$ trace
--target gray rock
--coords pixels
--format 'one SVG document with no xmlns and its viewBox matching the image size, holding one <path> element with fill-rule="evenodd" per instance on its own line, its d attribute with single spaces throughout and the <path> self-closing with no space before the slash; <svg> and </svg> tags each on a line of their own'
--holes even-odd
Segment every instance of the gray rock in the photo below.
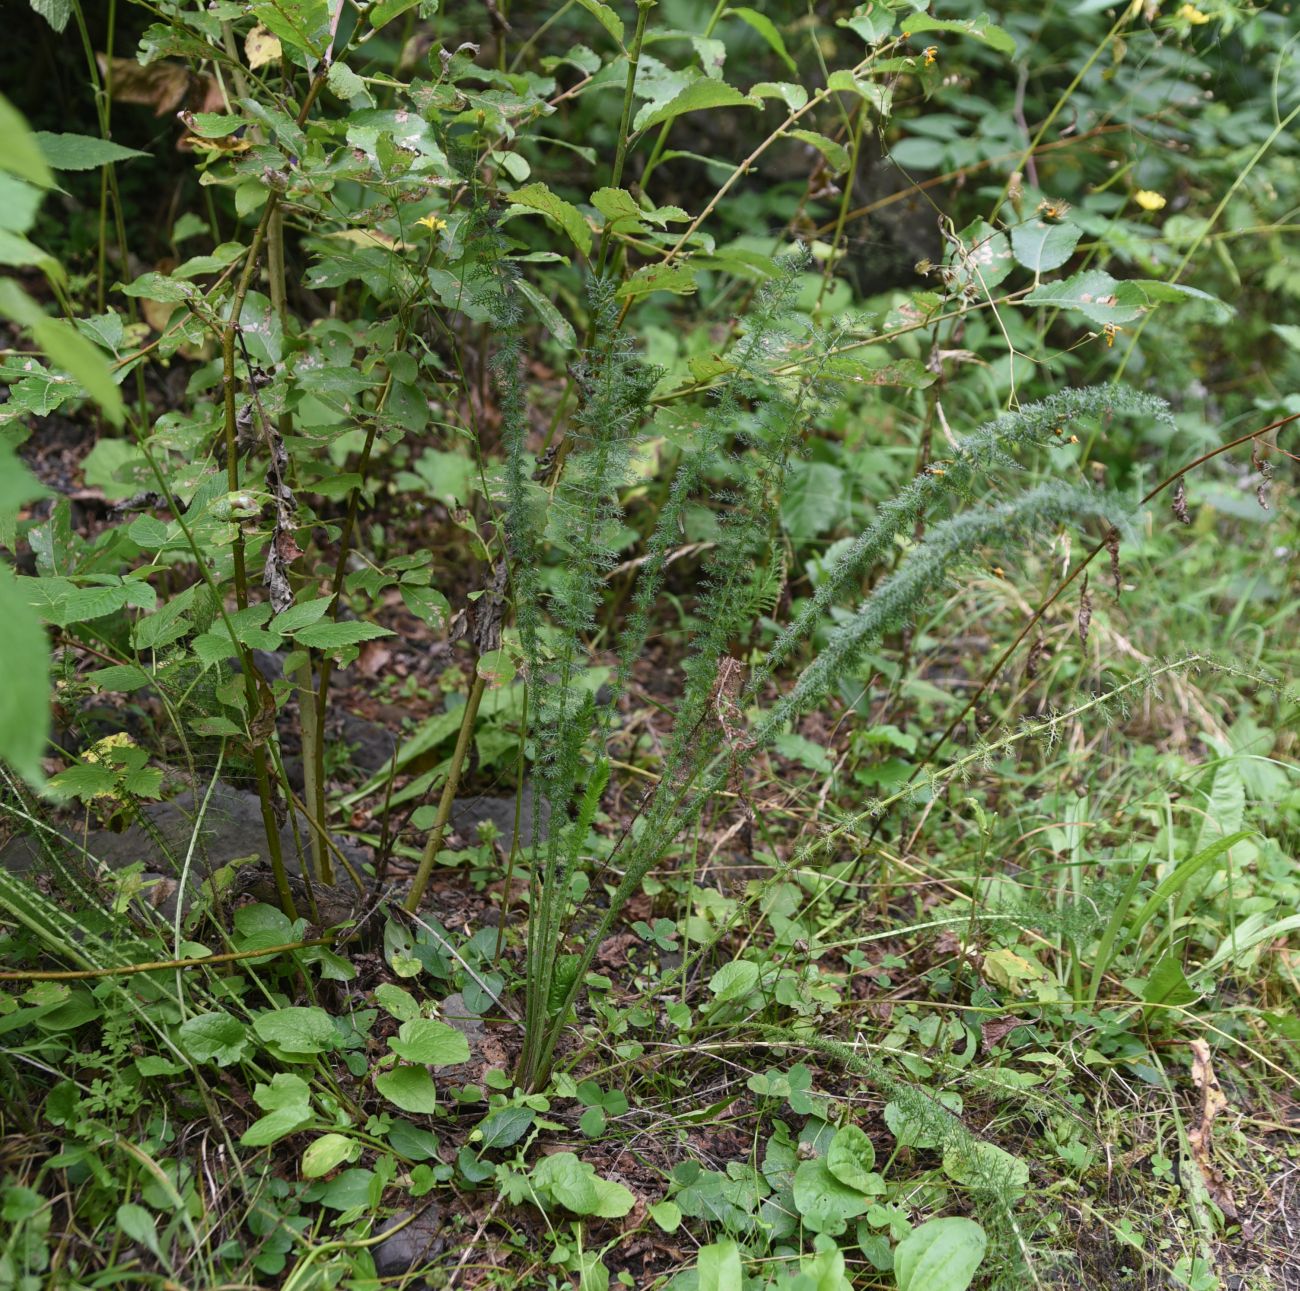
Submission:
<svg viewBox="0 0 1300 1291">
<path fill-rule="evenodd" d="M 446 1242 L 439 1236 L 443 1220 L 442 1208 L 433 1202 L 407 1223 L 373 1248 L 372 1253 L 377 1275 L 384 1278 L 397 1277 L 419 1268 L 441 1253 Z M 389 1232 L 411 1216 L 411 1211 L 400 1211 L 380 1232 Z"/>
<path fill-rule="evenodd" d="M 469 842 L 478 841 L 478 824 L 488 820 L 494 825 L 503 844 L 508 846 L 513 834 L 515 818 L 516 801 L 514 797 L 472 796 L 453 800 L 451 823 L 456 832 Z M 533 834 L 533 795 L 526 784 L 520 803 L 520 843 L 525 846 L 547 839 L 551 805 L 545 799 L 539 800 L 538 825 L 536 841 Z"/>
<path fill-rule="evenodd" d="M 142 861 L 149 877 L 179 879 L 193 840 L 189 874 L 191 890 L 217 869 L 236 860 L 252 859 L 269 865 L 269 849 L 257 795 L 218 782 L 214 789 L 197 835 L 195 829 L 196 795 L 188 790 L 172 799 L 141 805 L 144 823 L 136 822 L 120 833 L 103 830 L 91 830 L 84 840 L 85 851 L 98 862 L 114 870 Z M 17 873 L 43 870 L 48 864 L 42 849 L 30 839 L 20 835 L 0 850 L 0 864 Z M 285 867 L 293 874 L 301 874 L 305 863 L 302 849 L 310 849 L 310 829 L 304 815 L 297 813 L 298 841 L 288 819 L 278 832 Z M 162 884 L 154 895 L 157 909 L 174 912 L 175 889 Z M 342 843 L 340 850 L 358 870 L 368 858 L 357 849 Z M 81 855 L 83 840 L 78 832 L 69 831 L 64 840 L 72 857 Z"/>
</svg>

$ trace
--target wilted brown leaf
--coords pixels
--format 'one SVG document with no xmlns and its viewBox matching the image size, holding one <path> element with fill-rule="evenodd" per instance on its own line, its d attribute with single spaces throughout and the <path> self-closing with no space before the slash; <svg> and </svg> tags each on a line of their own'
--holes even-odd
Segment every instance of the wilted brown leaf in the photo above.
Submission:
<svg viewBox="0 0 1300 1291">
<path fill-rule="evenodd" d="M 1212 1066 L 1211 1053 L 1207 1042 L 1198 1039 L 1191 1041 L 1193 1081 L 1201 1091 L 1201 1106 L 1198 1124 L 1188 1131 L 1188 1140 L 1196 1166 L 1200 1171 L 1210 1196 L 1226 1217 L 1236 1219 L 1238 1214 L 1234 1199 L 1222 1173 L 1213 1161 L 1212 1140 L 1214 1119 L 1229 1106 Z"/>
<path fill-rule="evenodd" d="M 250 31 L 245 40 L 245 52 L 250 69 L 255 70 L 282 57 L 282 48 L 280 40 L 265 27 L 259 24 Z"/>
</svg>

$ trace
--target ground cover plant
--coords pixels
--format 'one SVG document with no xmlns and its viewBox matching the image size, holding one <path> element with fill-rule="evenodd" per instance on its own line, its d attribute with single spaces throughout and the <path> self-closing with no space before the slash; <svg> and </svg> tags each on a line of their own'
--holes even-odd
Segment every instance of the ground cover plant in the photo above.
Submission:
<svg viewBox="0 0 1300 1291">
<path fill-rule="evenodd" d="M 17 17 L 0 100 L 0 382 L 0 1287 L 653 1287 L 692 1291 L 1081 1287 L 1288 1288 L 1297 1280 L 1296 747 L 1297 462 L 1296 19 L 1285 5 L 867 3 L 837 6 L 398 0 L 33 0 Z"/>
</svg>

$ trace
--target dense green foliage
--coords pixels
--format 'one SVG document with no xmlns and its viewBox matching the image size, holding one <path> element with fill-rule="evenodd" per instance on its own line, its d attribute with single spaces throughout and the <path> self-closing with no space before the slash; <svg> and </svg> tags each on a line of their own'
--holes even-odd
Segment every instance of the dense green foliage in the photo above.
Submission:
<svg viewBox="0 0 1300 1291">
<path fill-rule="evenodd" d="M 0 1291 L 46 1285 L 668 1287 L 681 1291 L 948 1291 L 1009 1286 L 1282 1287 L 1296 1255 L 1283 1187 L 1297 1051 L 1294 722 L 1296 374 L 1297 27 L 1288 7 L 1217 2 L 981 6 L 961 0 L 715 7 L 684 0 L 445 6 L 434 0 L 30 0 L 0 98 L 0 308 L 8 339 L 0 375 L 0 1074 Z"/>
</svg>

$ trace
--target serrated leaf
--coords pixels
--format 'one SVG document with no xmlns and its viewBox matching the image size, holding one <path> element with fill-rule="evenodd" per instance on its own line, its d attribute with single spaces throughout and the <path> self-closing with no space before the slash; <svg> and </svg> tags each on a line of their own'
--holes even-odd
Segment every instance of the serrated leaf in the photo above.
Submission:
<svg viewBox="0 0 1300 1291">
<path fill-rule="evenodd" d="M 62 34 L 73 12 L 72 0 L 29 0 L 32 10 L 44 18 L 55 32 Z"/>
<path fill-rule="evenodd" d="M 721 1004 L 743 999 L 757 987 L 759 980 L 759 970 L 757 965 L 747 960 L 736 960 L 722 966 L 711 978 L 708 985 L 715 997 L 716 1003 Z"/>
<path fill-rule="evenodd" d="M 274 617 L 272 621 L 274 630 L 283 634 L 291 634 L 317 623 L 328 610 L 332 600 L 328 595 L 292 605 Z"/>
<path fill-rule="evenodd" d="M 1037 218 L 1014 227 L 1011 231 L 1011 245 L 1016 261 L 1037 274 L 1060 267 L 1069 259 L 1082 235 L 1082 231 L 1070 222 L 1051 223 Z"/>
<path fill-rule="evenodd" d="M 312 648 L 326 650 L 337 649 L 361 643 L 368 640 L 395 635 L 392 630 L 371 623 L 357 621 L 353 622 L 340 622 L 318 623 L 293 632 L 293 638 L 296 643 Z"/>
<path fill-rule="evenodd" d="M 178 1036 L 181 1048 L 195 1061 L 210 1062 L 219 1067 L 226 1067 L 240 1060 L 248 1044 L 249 1032 L 248 1025 L 227 1012 L 209 1012 L 192 1016 L 180 1025 Z"/>
<path fill-rule="evenodd" d="M 625 31 L 623 22 L 614 9 L 598 0 L 578 0 L 579 4 L 593 16 L 622 49 L 624 44 Z"/>
<path fill-rule="evenodd" d="M 591 229 L 582 215 L 575 206 L 556 195 L 543 183 L 535 183 L 516 190 L 510 194 L 510 200 L 514 205 L 537 211 L 551 219 L 562 229 L 584 255 L 590 254 L 593 238 Z"/>
<path fill-rule="evenodd" d="M 371 26 L 378 30 L 420 3 L 422 0 L 378 0 L 368 11 L 368 16 Z M 432 5 L 429 9 L 436 9 L 437 5 Z"/>
<path fill-rule="evenodd" d="M 58 134 L 41 131 L 34 136 L 46 161 L 53 170 L 78 171 L 93 169 L 103 165 L 136 157 L 148 157 L 147 153 L 96 137 L 77 134 Z"/>
<path fill-rule="evenodd" d="M 711 78 L 703 78 L 686 86 L 667 102 L 659 105 L 650 102 L 639 111 L 633 123 L 635 131 L 640 132 L 690 112 L 732 107 L 758 108 L 759 100 L 749 97 L 722 81 Z"/>
<path fill-rule="evenodd" d="M 976 19 L 952 20 L 935 18 L 925 13 L 916 13 L 903 18 L 902 31 L 906 36 L 923 31 L 939 31 L 970 36 L 987 44 L 1002 54 L 1015 55 L 1016 41 L 1008 32 L 992 23 L 986 14 Z"/>
<path fill-rule="evenodd" d="M 0 313 L 27 328 L 38 347 L 44 351 L 54 365 L 72 376 L 100 406 L 115 427 L 124 424 L 125 408 L 120 391 L 114 380 L 106 356 L 70 324 L 50 317 L 12 281 L 1 281 L 0 286 Z"/>
<path fill-rule="evenodd" d="M 666 291 L 680 295 L 691 294 L 696 290 L 695 272 L 689 265 L 659 264 L 643 266 L 619 287 L 617 294 L 620 299 L 637 298 L 656 291 Z"/>
<path fill-rule="evenodd" d="M 1109 274 L 1100 270 L 1088 270 L 1077 273 L 1062 281 L 1041 285 L 1023 299 L 1026 305 L 1048 306 L 1077 310 L 1099 325 L 1110 323 L 1121 324 L 1137 317 L 1143 311 L 1140 293 L 1136 301 L 1129 294 L 1126 299 L 1120 296 L 1121 285 Z"/>
</svg>

